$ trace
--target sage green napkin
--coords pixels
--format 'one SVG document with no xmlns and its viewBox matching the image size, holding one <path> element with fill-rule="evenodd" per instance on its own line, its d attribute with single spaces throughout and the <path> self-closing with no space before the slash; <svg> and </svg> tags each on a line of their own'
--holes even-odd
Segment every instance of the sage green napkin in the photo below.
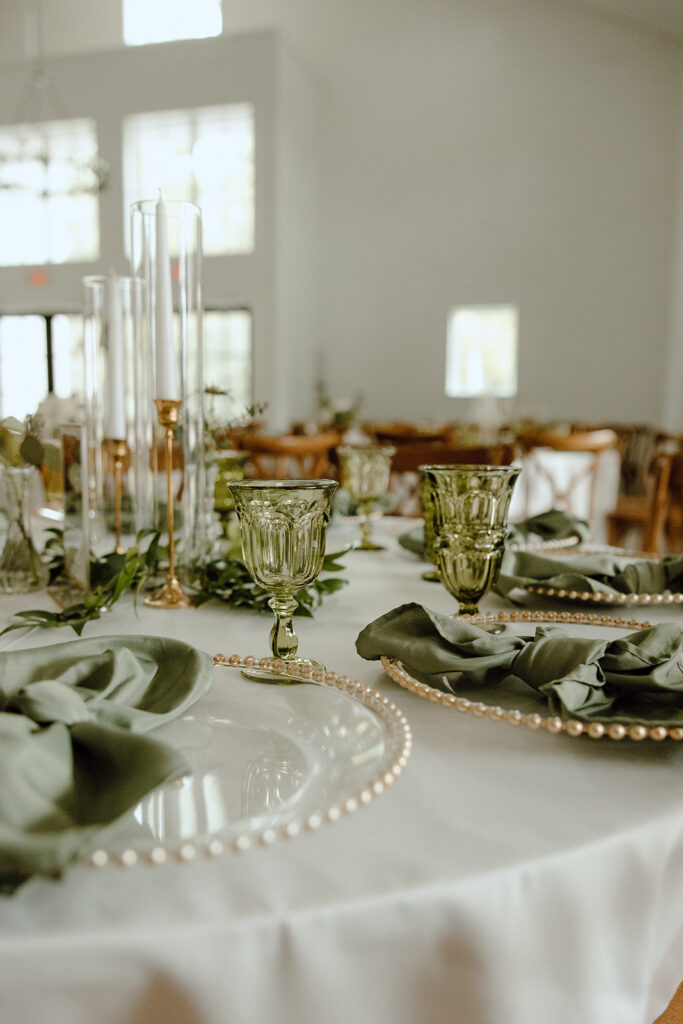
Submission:
<svg viewBox="0 0 683 1024">
<path fill-rule="evenodd" d="M 670 726 L 683 726 L 683 629 L 669 622 L 616 639 L 599 640 L 571 637 L 563 626 L 538 626 L 533 638 L 506 634 L 495 636 L 475 625 L 434 612 L 412 602 L 396 608 L 370 623 L 358 636 L 356 646 L 360 656 L 371 661 L 384 655 L 398 658 L 410 674 L 433 687 L 456 694 L 462 688 L 481 690 L 485 700 L 495 699 L 495 690 L 509 680 L 520 680 L 545 697 L 550 713 L 561 717 L 616 722 L 627 725 L 637 722 Z"/>
<path fill-rule="evenodd" d="M 142 734 L 183 713 L 209 687 L 212 663 L 209 656 L 178 640 L 150 636 L 119 636 L 68 642 L 35 649 L 0 653 L 0 891 L 10 893 L 34 874 L 56 875 L 86 846 L 98 830 L 121 816 L 152 789 L 185 773 L 188 767 L 182 756 L 173 749 Z"/>
<path fill-rule="evenodd" d="M 577 537 L 580 543 L 589 538 L 590 528 L 586 521 L 565 511 L 553 509 L 509 526 L 507 538 L 507 543 L 546 543 L 553 540 L 562 540 L 572 537 Z M 403 547 L 424 558 L 424 525 L 420 524 L 399 536 L 398 541 Z"/>
<path fill-rule="evenodd" d="M 666 590 L 683 591 L 683 555 L 669 555 L 660 560 L 639 560 L 613 554 L 579 555 L 565 560 L 547 557 L 529 552 L 509 552 L 505 554 L 500 574 L 494 588 L 497 592 L 507 597 L 512 590 L 520 586 L 540 584 L 554 588 L 594 593 L 617 594 L 660 593 Z"/>
<path fill-rule="evenodd" d="M 508 543 L 540 543 L 577 537 L 580 543 L 586 541 L 590 535 L 590 526 L 587 521 L 577 516 L 562 510 L 552 509 L 546 512 L 541 513 L 509 526 L 507 539 Z"/>
</svg>

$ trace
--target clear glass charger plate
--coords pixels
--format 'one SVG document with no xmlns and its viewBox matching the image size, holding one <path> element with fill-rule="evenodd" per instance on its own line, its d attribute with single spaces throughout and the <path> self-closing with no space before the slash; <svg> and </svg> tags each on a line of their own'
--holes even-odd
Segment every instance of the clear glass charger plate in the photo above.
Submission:
<svg viewBox="0 0 683 1024">
<path fill-rule="evenodd" d="M 398 659 L 383 656 L 380 661 L 386 673 L 403 688 L 444 708 L 515 726 L 524 726 L 535 731 L 546 731 L 554 736 L 561 734 L 575 738 L 584 735 L 592 739 L 633 740 L 683 740 L 683 727 L 652 726 L 645 722 L 626 725 L 609 721 L 585 723 L 577 719 L 564 719 L 542 713 L 548 706 L 525 683 L 510 684 L 508 688 L 496 688 L 497 704 L 489 704 L 464 695 L 448 693 L 415 679 L 403 666 Z M 521 634 L 526 623 L 546 623 L 564 625 L 573 624 L 581 626 L 580 636 L 603 636 L 606 628 L 620 631 L 620 635 L 651 627 L 651 622 L 587 613 L 524 611 L 462 616 L 466 620 L 476 625 L 503 624 Z"/>
<path fill-rule="evenodd" d="M 683 593 L 668 590 L 658 593 L 613 593 L 593 591 L 583 591 L 566 588 L 557 588 L 540 584 L 520 584 L 519 589 L 530 593 L 563 601 L 614 606 L 643 605 L 670 605 L 683 603 Z M 608 554 L 623 559 L 624 565 L 634 561 L 657 561 L 659 556 L 643 552 L 629 552 L 622 549 L 616 550 L 605 545 L 566 551 L 566 555 L 577 556 Z"/>
<path fill-rule="evenodd" d="M 141 863 L 160 865 L 171 859 L 185 861 L 268 845 L 282 838 L 292 839 L 354 811 L 381 795 L 403 773 L 413 743 L 406 715 L 388 698 L 349 677 L 326 671 L 321 684 L 271 685 L 246 681 L 239 673 L 216 666 L 211 690 L 183 717 L 155 731 L 153 736 L 176 747 L 190 763 L 190 774 L 151 793 L 121 819 L 101 832 L 84 860 L 96 868 L 112 863 L 129 867 Z M 217 665 L 227 665 L 228 660 L 217 656 Z M 233 656 L 231 664 L 246 664 Z"/>
</svg>

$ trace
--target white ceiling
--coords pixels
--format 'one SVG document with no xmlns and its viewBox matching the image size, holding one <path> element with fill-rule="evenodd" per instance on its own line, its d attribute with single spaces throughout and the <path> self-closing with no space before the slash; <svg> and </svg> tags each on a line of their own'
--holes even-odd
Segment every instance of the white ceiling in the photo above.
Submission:
<svg viewBox="0 0 683 1024">
<path fill-rule="evenodd" d="M 652 28 L 683 41 L 683 0 L 568 0 L 577 6 L 588 8 L 638 24 Z"/>
</svg>

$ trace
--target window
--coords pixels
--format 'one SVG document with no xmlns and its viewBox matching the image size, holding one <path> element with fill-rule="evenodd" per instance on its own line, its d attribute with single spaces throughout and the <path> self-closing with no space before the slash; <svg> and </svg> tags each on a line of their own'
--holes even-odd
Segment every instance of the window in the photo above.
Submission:
<svg viewBox="0 0 683 1024">
<path fill-rule="evenodd" d="M 222 13 L 220 0 L 194 0 L 190 3 L 185 0 L 123 0 L 123 32 L 124 42 L 128 45 L 140 45 L 174 40 L 203 38 L 220 35 L 222 31 Z"/>
<path fill-rule="evenodd" d="M 46 315 L 29 314 L 0 316 L 0 419 L 10 415 L 22 420 L 26 415 L 35 413 L 38 406 L 49 392 L 60 398 L 80 397 L 83 389 L 83 323 L 81 314 L 62 314 Z M 31 366 L 31 374 L 26 373 L 26 366 Z"/>
<path fill-rule="evenodd" d="M 20 420 L 33 413 L 49 391 L 59 398 L 81 397 L 83 390 L 83 319 L 81 314 L 32 315 L 0 316 L 0 419 L 11 414 Z M 205 387 L 224 394 L 215 394 L 211 401 L 212 410 L 223 423 L 241 417 L 252 401 L 252 314 L 248 309 L 205 311 L 203 321 Z M 26 365 L 32 366 L 31 374 L 26 374 Z"/>
<path fill-rule="evenodd" d="M 37 315 L 25 316 L 3 316 L 0 320 L 0 409 L 3 417 L 13 416 L 22 421 L 26 415 L 35 413 L 37 407 L 48 391 L 48 373 L 46 357 L 46 337 L 45 318 Z M 27 373 L 26 367 L 31 367 L 31 372 Z"/>
<path fill-rule="evenodd" d="M 0 266 L 77 262 L 98 259 L 100 246 L 98 197 L 93 188 L 93 175 L 88 170 L 98 163 L 96 122 L 86 119 L 0 127 L 0 222 L 4 226 L 0 235 Z"/>
<path fill-rule="evenodd" d="M 64 398 L 82 394 L 84 385 L 83 315 L 55 314 L 51 318 L 50 371 L 52 390 L 57 397 Z"/>
<path fill-rule="evenodd" d="M 216 395 L 209 402 L 216 417 L 225 423 L 241 416 L 252 401 L 252 315 L 249 310 L 207 311 L 203 318 L 204 350 L 204 375 L 205 387 L 212 390 L 228 392 L 228 395 Z"/>
<path fill-rule="evenodd" d="M 517 359 L 518 309 L 513 306 L 482 306 L 478 307 L 461 307 L 451 311 L 448 322 L 445 390 L 448 397 L 474 397 L 480 395 L 499 397 L 510 397 L 517 393 Z"/>
<path fill-rule="evenodd" d="M 203 251 L 205 255 L 251 252 L 254 246 L 254 119 L 252 106 L 247 103 L 217 107 L 149 113 L 128 117 L 124 123 L 124 215 L 127 221 L 130 205 L 138 199 L 155 199 L 160 188 L 167 199 L 192 201 L 202 208 Z"/>
</svg>

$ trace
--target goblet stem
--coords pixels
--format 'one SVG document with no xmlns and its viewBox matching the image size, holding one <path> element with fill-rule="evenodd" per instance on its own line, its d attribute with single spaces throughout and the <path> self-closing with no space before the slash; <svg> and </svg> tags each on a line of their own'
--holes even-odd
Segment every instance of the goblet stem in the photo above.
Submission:
<svg viewBox="0 0 683 1024">
<path fill-rule="evenodd" d="M 370 518 L 368 506 L 362 505 L 359 510 L 360 524 L 360 549 L 368 549 L 372 547 L 372 524 Z"/>
<path fill-rule="evenodd" d="M 372 537 L 372 522 L 370 515 L 374 502 L 371 501 L 367 502 L 359 502 L 358 507 L 358 514 L 360 522 L 360 538 L 355 550 L 377 551 L 384 550 L 383 545 L 375 543 Z"/>
<path fill-rule="evenodd" d="M 473 615 L 478 614 L 478 603 L 468 602 L 460 600 L 459 603 L 459 607 L 456 616 Z"/>
<path fill-rule="evenodd" d="M 271 649 L 274 657 L 287 661 L 293 660 L 298 648 L 298 638 L 293 626 L 292 618 L 297 606 L 295 598 L 291 595 L 275 595 L 267 602 L 275 614 L 276 620 L 270 634 Z"/>
</svg>

